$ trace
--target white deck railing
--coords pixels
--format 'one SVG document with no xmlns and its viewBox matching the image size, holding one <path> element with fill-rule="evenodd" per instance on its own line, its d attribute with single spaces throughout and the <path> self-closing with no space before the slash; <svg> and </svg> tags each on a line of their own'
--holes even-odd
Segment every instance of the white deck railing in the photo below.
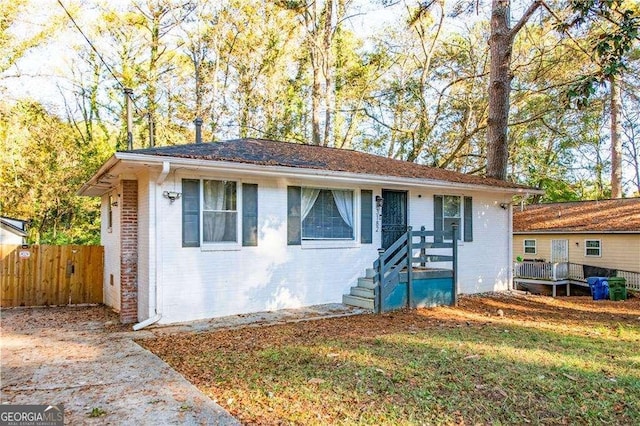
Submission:
<svg viewBox="0 0 640 426">
<path fill-rule="evenodd" d="M 514 262 L 514 277 L 521 278 L 528 278 L 555 281 L 561 280 L 569 278 L 569 263 L 531 262 Z"/>
<path fill-rule="evenodd" d="M 584 272 L 583 265 L 579 264 L 563 262 L 561 263 L 539 262 L 514 262 L 514 278 L 523 278 L 556 281 L 569 279 L 575 281 L 586 282 L 586 277 L 584 277 Z M 623 277 L 626 281 L 626 287 L 629 289 L 640 291 L 640 273 L 636 272 L 617 270 L 617 277 Z"/>
</svg>

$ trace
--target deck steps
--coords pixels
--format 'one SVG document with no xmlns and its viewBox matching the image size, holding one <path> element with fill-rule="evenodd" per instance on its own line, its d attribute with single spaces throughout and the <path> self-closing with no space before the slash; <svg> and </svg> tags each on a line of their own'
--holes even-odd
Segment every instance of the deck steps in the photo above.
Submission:
<svg viewBox="0 0 640 426">
<path fill-rule="evenodd" d="M 373 310 L 375 309 L 375 294 L 374 290 L 376 286 L 374 279 L 375 271 L 372 267 L 365 270 L 365 276 L 358 278 L 356 286 L 351 287 L 349 294 L 343 295 L 343 304 Z"/>
<path fill-rule="evenodd" d="M 351 306 L 354 306 L 366 309 L 374 310 L 374 298 L 367 298 L 363 297 L 355 296 L 349 294 L 347 295 L 343 295 L 343 304 Z"/>
<path fill-rule="evenodd" d="M 372 278 L 359 277 L 358 280 L 357 287 L 359 287 L 369 289 L 374 289 L 376 285 L 375 284 Z"/>
<path fill-rule="evenodd" d="M 350 291 L 350 295 L 360 297 L 374 299 L 375 295 L 373 289 L 365 288 L 357 286 L 355 287 L 351 287 Z"/>
</svg>

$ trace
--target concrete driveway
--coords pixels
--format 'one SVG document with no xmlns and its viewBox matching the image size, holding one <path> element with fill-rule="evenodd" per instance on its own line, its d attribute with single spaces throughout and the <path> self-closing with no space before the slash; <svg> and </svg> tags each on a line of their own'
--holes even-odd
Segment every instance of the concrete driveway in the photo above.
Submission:
<svg viewBox="0 0 640 426">
<path fill-rule="evenodd" d="M 133 332 L 117 324 L 117 317 L 107 307 L 94 307 L 7 309 L 1 310 L 0 369 L 0 401 L 4 404 L 64 404 L 65 424 L 112 424 L 116 425 L 177 424 L 202 424 L 237 425 L 239 422 L 156 356 L 135 343 L 132 338 L 144 338 L 147 331 Z"/>
</svg>

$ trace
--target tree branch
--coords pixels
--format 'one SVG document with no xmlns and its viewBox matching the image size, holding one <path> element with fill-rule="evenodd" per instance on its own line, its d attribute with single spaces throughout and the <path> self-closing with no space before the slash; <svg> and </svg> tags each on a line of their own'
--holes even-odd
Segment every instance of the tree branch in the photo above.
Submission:
<svg viewBox="0 0 640 426">
<path fill-rule="evenodd" d="M 522 28 L 528 21 L 538 8 L 544 3 L 543 0 L 535 0 L 528 8 L 520 19 L 516 24 L 509 32 L 509 36 L 512 40 L 515 36 Z"/>
</svg>

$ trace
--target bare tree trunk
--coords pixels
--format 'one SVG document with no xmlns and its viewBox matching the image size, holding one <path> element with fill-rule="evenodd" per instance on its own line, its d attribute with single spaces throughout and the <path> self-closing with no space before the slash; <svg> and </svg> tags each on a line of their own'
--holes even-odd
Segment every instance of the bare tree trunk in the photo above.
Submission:
<svg viewBox="0 0 640 426">
<path fill-rule="evenodd" d="M 489 108 L 487 126 L 487 176 L 505 180 L 507 170 L 509 153 L 507 136 L 511 83 L 512 75 L 510 66 L 514 37 L 542 4 L 542 0 L 535 0 L 528 8 L 515 26 L 510 29 L 510 0 L 492 0 L 491 33 L 489 41 L 490 57 Z"/>
<path fill-rule="evenodd" d="M 610 131 L 611 147 L 611 198 L 622 198 L 622 149 L 621 126 L 621 102 L 620 89 L 616 81 L 616 77 L 612 75 L 609 79 L 610 85 L 610 115 L 611 127 Z"/>
<path fill-rule="evenodd" d="M 332 25 L 334 0 L 326 0 L 325 4 L 323 40 L 324 70 L 325 83 L 324 104 L 325 112 L 324 135 L 322 145 L 327 146 L 331 139 L 332 119 L 334 96 L 334 88 L 333 73 L 334 61 L 332 48 L 333 36 L 333 23 Z"/>
<path fill-rule="evenodd" d="M 493 0 L 491 19 L 491 36 L 489 40 L 490 52 L 490 64 L 489 103 L 487 135 L 487 176 L 502 179 L 506 178 L 508 159 L 508 141 L 507 136 L 510 94 L 510 87 L 512 76 L 510 68 L 513 41 L 510 31 L 510 5 L 508 0 Z"/>
<path fill-rule="evenodd" d="M 305 22 L 308 32 L 307 39 L 312 70 L 312 89 L 311 93 L 312 109 L 312 145 L 322 145 L 321 119 L 321 109 L 323 97 L 322 88 L 322 60 L 320 50 L 321 37 L 319 28 L 318 11 L 319 6 L 317 2 L 313 2 L 304 13 Z"/>
</svg>

